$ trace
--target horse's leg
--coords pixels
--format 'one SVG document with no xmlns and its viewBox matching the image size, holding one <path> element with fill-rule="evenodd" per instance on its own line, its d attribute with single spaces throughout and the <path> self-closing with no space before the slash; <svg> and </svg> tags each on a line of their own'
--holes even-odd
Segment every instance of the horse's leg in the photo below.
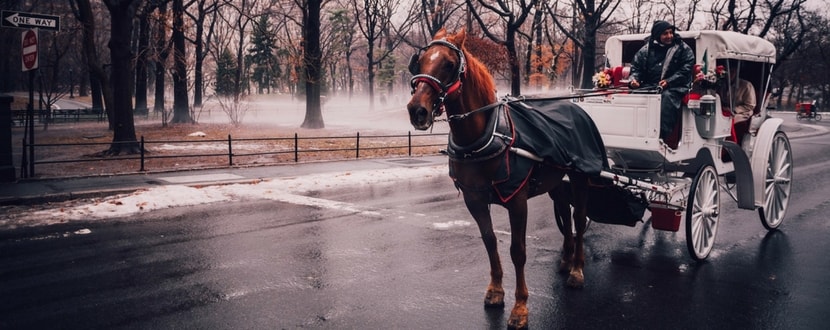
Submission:
<svg viewBox="0 0 830 330">
<path fill-rule="evenodd" d="M 586 227 L 588 189 L 588 179 L 586 176 L 577 174 L 570 174 L 571 190 L 571 201 L 574 208 L 573 216 L 576 232 L 574 252 L 572 265 L 567 282 L 568 286 L 576 288 L 580 288 L 584 286 L 584 276 L 583 272 L 585 260 L 584 251 L 584 235 Z"/>
<path fill-rule="evenodd" d="M 571 211 L 570 190 L 567 184 L 561 184 L 548 193 L 553 202 L 555 216 L 562 225 L 563 242 L 561 258 L 558 271 L 561 273 L 566 273 L 570 271 L 573 262 L 574 248 L 574 243 L 573 230 L 571 216 Z"/>
<path fill-rule="evenodd" d="M 503 276 L 503 272 L 497 248 L 497 239 L 493 230 L 492 221 L 489 208 L 489 203 L 465 194 L 465 203 L 470 213 L 476 222 L 488 255 L 490 266 L 490 282 L 487 288 L 484 303 L 486 307 L 504 307 L 504 291 L 502 282 Z"/>
<path fill-rule="evenodd" d="M 512 261 L 514 265 L 516 277 L 515 303 L 508 321 L 508 327 L 515 329 L 523 329 L 527 327 L 528 323 L 527 319 L 528 315 L 527 301 L 529 294 L 525 278 L 526 248 L 527 208 L 527 196 L 514 196 L 510 204 L 506 206 L 509 214 L 511 229 L 511 243 L 510 252 Z"/>
</svg>

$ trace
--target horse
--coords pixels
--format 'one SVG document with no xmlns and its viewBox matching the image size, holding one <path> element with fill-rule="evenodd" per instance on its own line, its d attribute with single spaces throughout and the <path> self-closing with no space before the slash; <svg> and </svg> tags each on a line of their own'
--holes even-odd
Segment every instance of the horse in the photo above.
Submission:
<svg viewBox="0 0 830 330">
<path fill-rule="evenodd" d="M 525 276 L 528 199 L 546 193 L 553 201 L 555 211 L 563 225 L 561 231 L 564 236 L 559 271 L 568 274 L 567 286 L 581 289 L 585 282 L 583 271 L 585 261 L 583 244 L 586 225 L 589 175 L 539 159 L 535 161 L 530 184 L 523 184 L 510 194 L 508 198 L 494 191 L 493 183 L 499 180 L 499 170 L 504 168 L 505 156 L 514 152 L 505 147 L 493 146 L 492 140 L 509 141 L 509 137 L 494 138 L 493 114 L 503 112 L 497 101 L 494 81 L 486 67 L 465 49 L 466 32 L 463 28 L 453 35 L 442 29 L 434 35 L 433 40 L 411 58 L 409 68 L 413 75 L 411 82 L 412 97 L 407 106 L 411 125 L 418 130 L 426 130 L 431 128 L 435 120 L 445 112 L 450 130 L 447 152 L 449 156 L 449 171 L 455 185 L 460 191 L 467 209 L 476 222 L 488 256 L 490 268 L 490 280 L 485 293 L 485 308 L 504 308 L 503 271 L 497 249 L 497 239 L 493 229 L 490 208 L 491 203 L 500 205 L 508 211 L 511 233 L 510 254 L 516 274 L 515 302 L 508 320 L 509 328 L 526 328 L 528 315 L 527 301 L 529 296 Z M 571 220 L 571 205 L 573 209 L 573 224 Z"/>
</svg>

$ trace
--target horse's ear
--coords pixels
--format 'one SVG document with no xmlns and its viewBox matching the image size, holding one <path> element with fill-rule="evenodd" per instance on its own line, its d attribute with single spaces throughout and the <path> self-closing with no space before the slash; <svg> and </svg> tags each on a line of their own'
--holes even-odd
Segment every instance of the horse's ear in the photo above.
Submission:
<svg viewBox="0 0 830 330">
<path fill-rule="evenodd" d="M 466 38 L 466 32 L 465 28 L 462 27 L 458 32 L 451 36 L 451 37 L 447 40 L 453 43 L 460 48 L 464 48 L 464 42 Z"/>
<path fill-rule="evenodd" d="M 441 28 L 440 30 L 436 32 L 434 36 L 433 35 L 434 40 L 440 39 L 446 36 L 447 34 L 446 30 L 445 28 Z"/>
<path fill-rule="evenodd" d="M 420 55 L 420 51 L 412 55 L 410 59 L 408 68 L 410 73 L 413 75 L 416 75 L 420 73 L 420 65 L 419 61 Z"/>
</svg>

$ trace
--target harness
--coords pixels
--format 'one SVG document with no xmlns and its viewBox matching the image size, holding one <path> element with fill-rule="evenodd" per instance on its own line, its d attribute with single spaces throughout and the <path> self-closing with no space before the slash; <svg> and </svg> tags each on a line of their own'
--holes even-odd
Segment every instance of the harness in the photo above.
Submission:
<svg viewBox="0 0 830 330">
<path fill-rule="evenodd" d="M 466 59 L 464 53 L 455 45 L 443 39 L 438 39 L 431 42 L 425 47 L 421 48 L 418 52 L 411 57 L 409 65 L 410 72 L 414 75 L 410 81 L 411 87 L 411 92 L 413 95 L 418 84 L 422 82 L 427 84 L 434 90 L 440 94 L 433 105 L 433 115 L 437 118 L 443 111 L 445 98 L 450 94 L 460 91 L 462 85 L 462 81 L 466 72 Z M 455 52 L 459 58 L 459 67 L 452 81 L 446 86 L 440 79 L 428 74 L 419 73 L 419 60 L 421 52 L 435 45 L 441 45 L 449 48 Z"/>
<path fill-rule="evenodd" d="M 482 161 L 491 159 L 499 155 L 512 145 L 513 140 L 515 136 L 514 129 L 507 116 L 505 106 L 507 102 L 502 101 L 483 107 L 467 114 L 480 111 L 493 110 L 489 118 L 483 135 L 478 138 L 475 142 L 467 145 L 459 145 L 454 142 L 452 136 L 452 132 L 449 133 L 448 146 L 446 151 L 449 158 L 456 161 L 465 163 Z M 458 119 L 462 119 L 467 116 L 459 115 Z"/>
</svg>

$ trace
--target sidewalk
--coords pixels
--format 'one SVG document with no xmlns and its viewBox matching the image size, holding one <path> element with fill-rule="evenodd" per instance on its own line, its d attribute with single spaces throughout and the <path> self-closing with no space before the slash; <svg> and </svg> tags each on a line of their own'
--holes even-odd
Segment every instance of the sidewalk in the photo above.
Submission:
<svg viewBox="0 0 830 330">
<path fill-rule="evenodd" d="M 251 183 L 276 178 L 296 177 L 305 175 L 334 172 L 383 169 L 399 167 L 414 167 L 447 164 L 446 155 L 435 156 L 385 159 L 362 159 L 326 162 L 296 163 L 256 167 L 211 169 L 174 172 L 152 173 L 72 178 L 20 180 L 14 183 L 3 184 L 0 188 L 0 205 L 21 205 L 42 203 L 89 197 L 100 197 L 129 192 L 161 185 L 174 185 L 201 186 L 240 183 Z M 828 130 L 825 126 L 817 125 L 785 122 L 781 127 L 790 139 L 825 134 Z M 784 118 L 788 113 L 775 113 Z"/>
<path fill-rule="evenodd" d="M 376 170 L 394 168 L 429 166 L 447 164 L 447 157 L 442 155 L 420 157 L 380 159 L 361 159 L 325 162 L 295 163 L 255 167 L 194 170 L 171 172 L 149 173 L 71 178 L 21 180 L 0 186 L 0 205 L 27 205 L 61 201 L 71 199 L 109 196 L 164 185 L 183 185 L 196 187 L 240 183 L 253 183 L 274 178 L 288 178 L 314 174 L 349 171 Z"/>
</svg>

